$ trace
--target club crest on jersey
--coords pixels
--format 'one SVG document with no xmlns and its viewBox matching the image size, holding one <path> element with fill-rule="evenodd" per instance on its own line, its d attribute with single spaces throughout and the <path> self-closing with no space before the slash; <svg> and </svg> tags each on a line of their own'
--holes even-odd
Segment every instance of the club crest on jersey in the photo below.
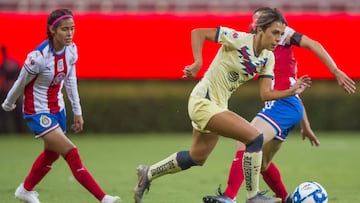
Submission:
<svg viewBox="0 0 360 203">
<path fill-rule="evenodd" d="M 40 124 L 42 127 L 46 127 L 45 128 L 50 126 L 52 122 L 50 118 L 46 115 L 41 115 L 40 120 Z"/>
<path fill-rule="evenodd" d="M 57 71 L 60 72 L 64 71 L 64 61 L 65 60 L 61 59 L 57 61 Z"/>
<path fill-rule="evenodd" d="M 237 37 L 238 39 L 239 35 L 238 33 L 234 31 L 232 34 L 232 37 L 236 39 Z"/>
<path fill-rule="evenodd" d="M 59 84 L 63 79 L 64 81 L 64 79 L 66 75 L 64 72 L 60 72 L 60 74 L 59 72 L 53 80 L 51 84 L 51 85 L 55 85 Z"/>
</svg>

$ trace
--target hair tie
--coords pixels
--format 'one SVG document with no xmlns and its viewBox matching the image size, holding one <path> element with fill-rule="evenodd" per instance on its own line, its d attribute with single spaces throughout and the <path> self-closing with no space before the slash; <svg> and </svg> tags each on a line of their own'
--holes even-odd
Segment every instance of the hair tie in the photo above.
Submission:
<svg viewBox="0 0 360 203">
<path fill-rule="evenodd" d="M 64 15 L 63 15 L 54 20 L 52 24 L 50 25 L 54 27 L 60 20 L 67 18 L 73 18 L 73 16 L 68 14 Z"/>
<path fill-rule="evenodd" d="M 251 25 L 252 28 L 255 32 L 256 30 L 256 29 L 258 18 L 254 19 Z"/>
</svg>

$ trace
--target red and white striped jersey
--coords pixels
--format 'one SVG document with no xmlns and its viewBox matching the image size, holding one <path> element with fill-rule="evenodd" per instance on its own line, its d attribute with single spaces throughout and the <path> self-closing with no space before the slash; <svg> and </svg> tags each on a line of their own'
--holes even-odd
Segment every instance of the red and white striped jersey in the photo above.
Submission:
<svg viewBox="0 0 360 203">
<path fill-rule="evenodd" d="M 78 57 L 77 52 L 77 46 L 73 43 L 60 52 L 55 52 L 49 45 L 49 43 L 47 39 L 35 50 L 29 53 L 18 78 L 8 95 L 7 100 L 11 102 L 17 99 L 16 95 L 20 95 L 23 91 L 24 95 L 23 112 L 28 115 L 40 113 L 57 113 L 65 108 L 65 105 L 62 92 L 62 87 L 65 86 L 67 94 L 71 104 L 74 115 L 80 115 L 82 114 L 77 86 L 77 80 L 75 66 Z"/>
<path fill-rule="evenodd" d="M 284 35 L 283 35 L 279 44 L 274 51 L 275 58 L 274 77 L 274 90 L 284 90 L 288 89 L 296 82 L 297 76 L 297 62 L 294 56 L 293 45 L 298 46 L 299 40 L 302 38 L 291 39 L 294 35 L 295 31 L 290 27 L 286 27 Z M 296 36 L 300 35 L 298 32 Z M 289 40 L 290 37 L 290 42 Z"/>
</svg>

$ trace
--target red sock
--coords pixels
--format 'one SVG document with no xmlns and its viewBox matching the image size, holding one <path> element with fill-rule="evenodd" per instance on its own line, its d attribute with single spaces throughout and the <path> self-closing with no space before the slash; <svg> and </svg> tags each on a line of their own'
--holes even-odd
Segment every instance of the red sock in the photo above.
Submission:
<svg viewBox="0 0 360 203">
<path fill-rule="evenodd" d="M 226 189 L 225 190 L 224 194 L 230 198 L 233 199 L 236 197 L 240 187 L 244 180 L 244 176 L 243 172 L 242 161 L 244 153 L 244 151 L 242 150 L 236 152 L 236 156 L 232 163 L 230 171 L 228 178 L 228 184 Z"/>
<path fill-rule="evenodd" d="M 288 194 L 288 193 L 284 184 L 281 178 L 281 175 L 279 170 L 273 162 L 271 162 L 267 170 L 262 172 L 261 173 L 263 177 L 264 180 L 271 189 L 276 195 L 276 197 L 280 197 L 284 202 L 286 198 Z"/>
<path fill-rule="evenodd" d="M 32 191 L 34 188 L 52 168 L 52 164 L 59 158 L 59 154 L 55 152 L 50 150 L 44 149 L 44 151 L 36 158 L 28 175 L 25 179 L 24 184 L 24 188 L 29 191 Z"/>
<path fill-rule="evenodd" d="M 72 148 L 67 154 L 64 158 L 68 164 L 71 169 L 72 172 L 77 181 L 83 186 L 91 193 L 100 201 L 102 200 L 102 199 L 105 195 L 104 191 L 102 190 L 95 180 L 83 165 L 77 149 L 78 148 Z"/>
</svg>

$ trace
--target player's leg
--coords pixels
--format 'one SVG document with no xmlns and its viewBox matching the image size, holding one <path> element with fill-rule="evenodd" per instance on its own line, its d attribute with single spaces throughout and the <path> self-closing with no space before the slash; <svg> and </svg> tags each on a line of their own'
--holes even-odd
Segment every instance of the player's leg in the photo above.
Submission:
<svg viewBox="0 0 360 203">
<path fill-rule="evenodd" d="M 262 112 L 258 113 L 258 117 L 260 117 L 265 121 L 274 126 L 274 129 L 280 129 L 276 134 L 275 138 L 269 142 L 265 144 L 263 148 L 264 152 L 262 174 L 265 181 L 275 194 L 279 197 L 285 202 L 288 195 L 288 193 L 284 184 L 281 177 L 280 171 L 272 161 L 273 158 L 279 150 L 284 142 L 288 136 L 290 131 L 301 122 L 303 115 L 303 107 L 301 102 L 299 98 L 295 96 L 287 98 L 278 100 L 270 105 L 267 109 Z"/>
<path fill-rule="evenodd" d="M 229 172 L 228 181 L 227 187 L 225 188 L 224 193 L 219 192 L 219 195 L 215 196 L 206 196 L 202 199 L 205 203 L 214 202 L 223 202 L 219 201 L 219 197 L 221 200 L 229 198 L 234 201 L 242 184 L 244 180 L 243 168 L 243 164 L 242 160 L 245 152 L 246 145 L 240 142 L 236 142 L 236 147 L 237 151 L 236 152 L 235 158 L 232 162 L 231 167 Z M 260 117 L 256 117 L 252 120 L 251 124 L 256 127 L 259 131 L 263 132 L 264 138 L 264 142 L 269 142 L 267 141 L 272 140 L 277 132 L 275 128 Z M 228 200 L 227 202 L 232 202 Z"/>
<path fill-rule="evenodd" d="M 134 190 L 135 203 L 140 203 L 145 190 L 148 190 L 151 181 L 166 174 L 179 172 L 180 171 L 185 170 L 193 166 L 205 164 L 204 163 L 215 146 L 219 138 L 219 136 L 207 130 L 206 127 L 210 119 L 217 113 L 222 112 L 227 109 L 219 107 L 216 103 L 205 98 L 189 97 L 188 112 L 194 129 L 193 130 L 192 144 L 189 151 L 182 151 L 171 154 L 170 156 L 150 166 L 141 165 L 137 168 L 138 182 Z"/>
<path fill-rule="evenodd" d="M 266 197 L 263 193 L 259 193 L 259 176 L 261 167 L 262 157 L 262 147 L 264 140 L 264 136 L 253 126 L 247 121 L 240 116 L 230 111 L 226 111 L 215 115 L 210 119 L 207 129 L 208 129 L 221 135 L 235 139 L 246 144 L 245 152 L 243 158 L 243 167 L 245 179 L 247 195 L 247 202 L 257 202 L 258 200 L 264 202 L 279 202 L 279 199 L 275 198 Z"/>
<path fill-rule="evenodd" d="M 212 195 L 204 196 L 203 198 L 203 202 L 206 203 L 235 203 L 235 200 L 239 190 L 241 186 L 244 181 L 243 166 L 242 162 L 244 153 L 245 153 L 245 144 L 242 143 L 237 141 L 236 143 L 236 147 L 237 151 L 236 152 L 235 157 L 232 162 L 231 165 L 229 172 L 227 186 L 224 191 L 225 192 L 222 192 L 220 187 L 218 188 L 217 195 Z"/>
<path fill-rule="evenodd" d="M 276 140 L 274 139 L 267 143 L 263 146 L 263 150 L 264 154 L 263 159 L 263 168 L 261 172 L 262 175 L 264 180 L 274 193 L 275 193 L 276 197 L 277 197 L 281 198 L 283 202 L 285 202 L 289 194 L 281 177 L 281 175 L 280 171 L 272 160 L 275 155 L 281 147 L 283 143 L 282 141 Z"/>
<path fill-rule="evenodd" d="M 60 128 L 57 128 L 43 137 L 45 144 L 46 148 L 50 149 L 57 152 L 62 156 L 69 166 L 75 179 L 85 188 L 97 199 L 101 201 L 105 198 L 107 198 L 106 194 L 95 180 L 87 169 L 83 164 L 78 150 L 74 144 L 68 139 Z M 120 198 L 114 197 L 116 200 L 120 201 Z"/>
<path fill-rule="evenodd" d="M 26 202 L 40 202 L 38 198 L 38 193 L 34 189 L 36 185 L 40 182 L 51 169 L 54 162 L 59 158 L 59 154 L 51 149 L 47 149 L 45 144 L 43 151 L 35 160 L 30 170 L 23 183 L 16 189 L 15 194 L 16 198 Z M 37 114 L 35 115 L 25 115 L 25 120 L 30 130 L 34 133 L 37 138 L 42 136 L 51 131 L 60 127 L 54 116 L 46 114 Z M 53 125 L 46 125 L 51 124 Z"/>
<path fill-rule="evenodd" d="M 194 129 L 193 132 L 192 143 L 191 147 L 189 151 L 181 151 L 174 153 L 168 157 L 150 166 L 149 165 L 148 179 L 151 181 L 163 175 L 171 173 L 176 173 L 176 172 L 188 169 L 193 166 L 203 165 L 214 148 L 219 138 L 219 136 L 213 133 L 202 133 Z"/>
<path fill-rule="evenodd" d="M 34 188 L 52 168 L 52 164 L 59 158 L 59 154 L 51 150 L 45 148 L 43 152 L 36 158 L 28 175 L 25 179 L 24 182 L 24 188 L 29 191 L 32 191 Z"/>
<path fill-rule="evenodd" d="M 164 159 L 152 165 L 148 166 L 144 165 L 140 165 L 137 169 L 138 178 L 138 182 L 134 190 L 134 198 L 136 203 L 140 203 L 144 192 L 149 189 L 151 181 L 164 175 L 176 173 L 180 171 L 186 170 L 193 166 L 203 165 L 211 152 L 214 148 L 219 138 L 219 136 L 213 133 L 202 133 L 194 128 L 193 133 L 192 144 L 189 151 L 182 151 L 176 152 L 172 154 Z"/>
</svg>

